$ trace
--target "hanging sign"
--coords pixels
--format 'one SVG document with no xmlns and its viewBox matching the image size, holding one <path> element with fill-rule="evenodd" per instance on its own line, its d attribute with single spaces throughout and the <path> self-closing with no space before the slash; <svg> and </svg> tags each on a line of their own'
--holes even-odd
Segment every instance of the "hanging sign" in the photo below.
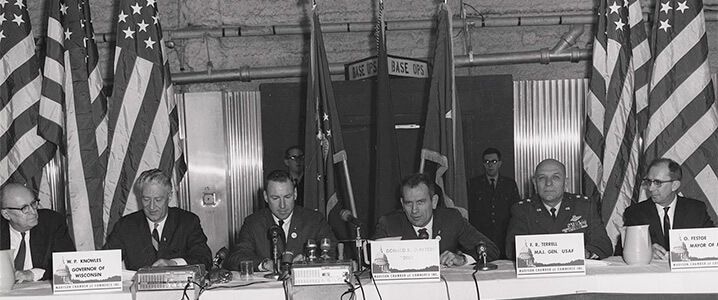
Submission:
<svg viewBox="0 0 718 300">
<path fill-rule="evenodd" d="M 428 63 L 420 60 L 389 55 L 388 56 L 388 67 L 389 75 L 405 77 L 420 78 L 428 78 L 429 76 Z M 377 56 L 374 56 L 351 63 L 345 65 L 345 76 L 346 80 L 357 80 L 375 77 L 378 71 Z"/>
</svg>

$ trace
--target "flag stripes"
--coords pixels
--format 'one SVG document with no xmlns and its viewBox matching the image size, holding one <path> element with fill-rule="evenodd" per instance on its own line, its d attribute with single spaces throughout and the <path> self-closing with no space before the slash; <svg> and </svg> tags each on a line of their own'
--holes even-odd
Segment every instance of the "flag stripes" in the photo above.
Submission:
<svg viewBox="0 0 718 300">
<path fill-rule="evenodd" d="M 115 75 L 109 115 L 108 129 L 110 136 L 107 172 L 105 178 L 103 217 L 106 232 L 111 231 L 113 225 L 122 216 L 140 209 L 132 191 L 132 186 L 138 174 L 147 169 L 158 168 L 173 178 L 173 183 L 176 188 L 186 171 L 179 130 L 178 115 L 160 23 L 156 2 L 143 0 L 137 1 L 122 0 L 119 6 L 120 12 L 118 16 L 116 46 L 114 64 Z M 176 198 L 171 197 L 171 204 L 176 206 Z"/>
<path fill-rule="evenodd" d="M 33 183 L 32 179 L 41 175 L 42 168 L 47 164 L 54 155 L 55 149 L 54 145 L 48 142 L 37 134 L 40 94 L 42 81 L 40 75 L 39 62 L 35 52 L 35 46 L 25 0 L 18 0 L 12 5 L 8 4 L 4 5 L 3 12 L 5 16 L 14 16 L 13 20 L 0 23 L 0 56 L 0 123 L 0 185 L 8 182 Z"/>
<path fill-rule="evenodd" d="M 682 165 L 683 177 L 680 191 L 686 196 L 704 201 L 710 208 L 711 217 L 716 218 L 715 210 L 718 206 L 718 195 L 714 191 L 718 182 L 716 174 L 718 170 L 718 137 L 718 113 L 716 109 L 714 87 L 711 81 L 707 59 L 708 45 L 702 1 L 698 0 L 676 1 L 671 0 L 656 5 L 655 20 L 652 30 L 652 48 L 654 52 L 653 71 L 649 96 L 649 117 L 644 139 L 644 149 L 647 162 L 660 157 L 670 158 Z"/>
<path fill-rule="evenodd" d="M 622 213 L 637 192 L 636 180 L 639 164 L 638 111 L 646 107 L 647 88 L 650 54 L 639 1 L 633 0 L 623 1 L 601 1 L 598 10 L 599 17 L 594 39 L 592 75 L 586 105 L 587 118 L 585 126 L 583 162 L 584 166 L 584 191 L 587 195 L 601 199 L 601 214 L 609 236 L 615 246 L 619 235 L 619 229 L 623 226 Z"/>
</svg>

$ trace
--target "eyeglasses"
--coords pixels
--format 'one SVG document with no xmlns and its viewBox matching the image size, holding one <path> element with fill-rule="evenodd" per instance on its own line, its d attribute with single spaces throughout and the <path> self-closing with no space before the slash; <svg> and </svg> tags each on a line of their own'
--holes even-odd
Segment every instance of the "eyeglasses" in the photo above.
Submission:
<svg viewBox="0 0 718 300">
<path fill-rule="evenodd" d="M 649 187 L 653 185 L 654 185 L 659 188 L 664 184 L 667 183 L 675 181 L 678 181 L 676 180 L 661 180 L 645 178 L 641 180 L 642 185 Z"/>
<path fill-rule="evenodd" d="M 500 161 L 495 159 L 493 160 L 486 160 L 482 161 L 485 163 L 483 164 L 491 165 L 496 164 Z"/>
<path fill-rule="evenodd" d="M 22 213 L 27 214 L 31 212 L 31 210 L 37 210 L 39 206 L 39 200 L 35 200 L 29 204 L 23 206 L 19 208 L 8 207 L 4 207 L 1 209 L 18 210 L 22 212 Z"/>
<path fill-rule="evenodd" d="M 292 155 L 287 157 L 287 159 L 298 161 L 299 160 L 304 160 L 304 156 L 303 154 L 301 155 Z"/>
</svg>

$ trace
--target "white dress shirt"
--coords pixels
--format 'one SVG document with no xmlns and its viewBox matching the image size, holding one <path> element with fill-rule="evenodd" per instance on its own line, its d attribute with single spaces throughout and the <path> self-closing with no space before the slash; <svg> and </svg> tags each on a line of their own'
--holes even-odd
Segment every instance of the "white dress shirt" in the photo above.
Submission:
<svg viewBox="0 0 718 300">
<path fill-rule="evenodd" d="M 675 206 L 677 202 L 677 196 L 674 196 L 673 200 L 666 206 L 669 206 L 668 214 L 670 226 L 671 230 L 673 227 L 674 222 Z M 657 212 L 658 212 L 659 220 L 660 225 L 661 223 L 661 229 L 663 233 L 663 219 L 665 214 L 664 207 L 664 206 L 657 204 L 655 204 Z"/>
<path fill-rule="evenodd" d="M 162 237 L 164 226 L 166 222 L 167 218 L 167 216 L 165 216 L 165 218 L 157 223 L 158 225 L 157 227 L 158 235 L 160 239 L 159 243 L 161 243 L 163 238 Z M 174 261 L 176 265 L 181 266 L 187 265 L 187 263 L 185 259 L 181 258 L 174 258 L 170 259 L 170 260 Z M 155 226 L 155 222 L 147 218 L 148 225 L 149 227 L 150 233 L 154 230 Z"/>
</svg>

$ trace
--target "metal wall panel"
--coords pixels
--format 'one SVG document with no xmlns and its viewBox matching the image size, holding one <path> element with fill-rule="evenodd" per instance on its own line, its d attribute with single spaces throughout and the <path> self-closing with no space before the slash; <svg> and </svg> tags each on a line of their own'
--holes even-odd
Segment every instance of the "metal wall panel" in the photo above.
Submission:
<svg viewBox="0 0 718 300">
<path fill-rule="evenodd" d="M 584 114 L 584 100 L 588 85 L 588 79 L 570 79 L 561 80 L 514 81 L 514 115 L 515 123 L 514 127 L 515 167 L 516 181 L 521 195 L 526 198 L 533 193 L 534 189 L 531 180 L 535 167 L 539 162 L 547 158 L 554 158 L 566 164 L 567 174 L 566 190 L 570 192 L 580 192 L 582 161 L 582 138 Z"/>
<path fill-rule="evenodd" d="M 245 91 L 243 92 L 224 93 L 224 106 L 227 153 L 228 157 L 227 184 L 228 191 L 229 237 L 231 245 L 237 240 L 240 229 L 244 219 L 253 212 L 254 205 L 262 202 L 260 189 L 263 183 L 263 174 L 260 91 Z"/>
</svg>

